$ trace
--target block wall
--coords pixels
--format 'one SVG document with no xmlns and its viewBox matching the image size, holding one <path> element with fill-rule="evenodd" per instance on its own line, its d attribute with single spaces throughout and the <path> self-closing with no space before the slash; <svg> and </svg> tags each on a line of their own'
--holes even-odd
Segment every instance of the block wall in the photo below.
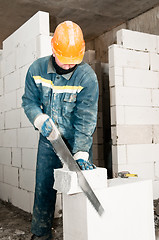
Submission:
<svg viewBox="0 0 159 240">
<path fill-rule="evenodd" d="M 154 198 L 159 198 L 159 36 L 122 29 L 117 32 L 117 44 L 109 46 L 109 66 L 110 88 L 111 121 L 112 142 L 113 168 L 114 177 L 119 171 L 127 170 L 133 173 L 137 173 L 140 178 L 149 178 L 153 180 L 154 194 Z"/>
<path fill-rule="evenodd" d="M 51 55 L 51 41 L 49 25 L 49 14 L 44 12 L 38 12 L 16 31 L 3 42 L 3 48 L 0 52 L 0 198 L 5 201 L 9 201 L 14 205 L 28 212 L 32 212 L 33 201 L 34 197 L 35 177 L 36 160 L 38 141 L 39 136 L 25 115 L 21 106 L 21 98 L 24 92 L 25 76 L 29 66 L 30 66 L 33 61 L 40 57 Z M 57 204 L 57 212 L 61 205 L 61 200 L 59 194 Z M 58 211 L 55 215 L 58 216 Z"/>
</svg>

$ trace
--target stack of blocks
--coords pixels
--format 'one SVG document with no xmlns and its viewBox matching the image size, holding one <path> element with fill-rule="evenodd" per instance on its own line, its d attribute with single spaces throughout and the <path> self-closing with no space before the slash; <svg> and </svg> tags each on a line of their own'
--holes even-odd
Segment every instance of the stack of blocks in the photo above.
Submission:
<svg viewBox="0 0 159 240">
<path fill-rule="evenodd" d="M 154 240 L 155 238 L 153 209 L 152 180 L 132 179 L 124 179 L 118 178 L 107 181 L 107 173 L 105 168 L 98 168 L 93 170 L 83 171 L 83 173 L 103 207 L 105 212 L 102 216 L 97 213 L 85 195 L 81 190 L 78 184 L 77 176 L 75 172 L 67 171 L 63 169 L 59 169 L 55 170 L 55 188 L 63 193 L 63 220 L 64 240 L 98 240 L 96 239 L 105 240 L 107 239 L 112 240 Z"/>
<path fill-rule="evenodd" d="M 113 146 L 112 145 L 113 163 L 113 169 L 114 175 L 123 170 L 127 170 L 138 175 L 143 178 L 149 178 L 153 180 L 154 192 L 154 198 L 159 198 L 159 116 L 159 36 L 122 29 L 117 32 L 117 45 L 113 45 L 109 47 L 109 66 L 111 105 L 111 127 Z"/>
<path fill-rule="evenodd" d="M 32 211 L 33 200 L 34 196 L 35 176 L 36 159 L 38 140 L 38 131 L 35 131 L 33 127 L 25 115 L 21 105 L 21 98 L 24 92 L 25 76 L 28 69 L 32 62 L 40 57 L 51 55 L 51 41 L 49 25 L 49 14 L 44 12 L 38 12 L 16 31 L 3 42 L 3 50 L 0 51 L 0 197 L 2 200 L 9 201 L 16 206 L 28 212 Z M 60 194 L 58 204 L 60 205 Z"/>
</svg>

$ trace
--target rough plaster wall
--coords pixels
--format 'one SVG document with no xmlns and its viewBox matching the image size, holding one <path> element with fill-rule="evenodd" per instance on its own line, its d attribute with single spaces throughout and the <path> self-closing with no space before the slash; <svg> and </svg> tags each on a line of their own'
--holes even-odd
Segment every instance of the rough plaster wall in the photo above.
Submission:
<svg viewBox="0 0 159 240">
<path fill-rule="evenodd" d="M 137 17 L 122 24 L 103 34 L 94 40 L 90 41 L 86 45 L 87 50 L 91 49 L 96 51 L 96 59 L 102 62 L 104 62 L 108 63 L 108 47 L 111 45 L 116 43 L 116 32 L 121 29 L 128 29 L 141 32 L 159 35 L 159 6 L 156 7 L 142 14 Z"/>
<path fill-rule="evenodd" d="M 38 131 L 35 131 L 33 127 L 25 115 L 21 106 L 21 98 L 24 92 L 25 76 L 28 68 L 33 61 L 40 57 L 51 54 L 51 48 L 50 41 L 51 39 L 49 29 L 49 13 L 39 12 L 23 25 L 3 42 L 3 49 L 0 53 L 0 133 L 0 197 L 2 200 L 9 201 L 14 205 L 28 212 L 32 211 L 35 181 L 35 171 L 37 150 L 38 138 Z M 60 207 L 60 194 L 57 202 L 59 210 Z"/>
<path fill-rule="evenodd" d="M 142 33 L 122 29 L 117 34 L 117 45 L 111 45 L 109 48 L 109 65 L 110 87 L 111 122 L 112 140 L 112 149 L 113 171 L 115 177 L 119 171 L 129 171 L 132 173 L 136 173 L 142 178 L 148 178 L 153 180 L 154 192 L 154 198 L 159 198 L 159 150 L 159 89 L 159 36 Z"/>
</svg>

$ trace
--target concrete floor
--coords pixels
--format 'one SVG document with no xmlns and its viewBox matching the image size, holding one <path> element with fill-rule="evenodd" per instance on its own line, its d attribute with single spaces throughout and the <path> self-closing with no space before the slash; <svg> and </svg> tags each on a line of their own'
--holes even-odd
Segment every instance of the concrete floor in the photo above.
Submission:
<svg viewBox="0 0 159 240">
<path fill-rule="evenodd" d="M 3 240 L 30 240 L 31 236 L 30 230 L 31 224 L 31 214 L 25 212 L 15 207 L 9 203 L 4 202 L 0 200 L 0 239 Z M 54 239 L 57 240 L 61 240 L 63 239 L 63 235 L 62 220 L 60 217 L 59 219 L 55 219 L 53 229 Z"/>
</svg>

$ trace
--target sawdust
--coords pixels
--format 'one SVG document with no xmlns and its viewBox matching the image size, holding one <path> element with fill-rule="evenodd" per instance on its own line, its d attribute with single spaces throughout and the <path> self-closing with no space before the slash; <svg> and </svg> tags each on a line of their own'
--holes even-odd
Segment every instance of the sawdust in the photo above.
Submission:
<svg viewBox="0 0 159 240">
<path fill-rule="evenodd" d="M 31 221 L 31 214 L 28 213 L 18 208 L 7 202 L 4 202 L 0 200 L 0 239 L 3 240 L 30 240 L 32 234 L 30 233 Z M 57 240 L 61 240 L 63 239 L 63 235 L 62 218 L 57 218 L 59 219 L 55 219 L 53 229 L 54 239 Z"/>
</svg>

